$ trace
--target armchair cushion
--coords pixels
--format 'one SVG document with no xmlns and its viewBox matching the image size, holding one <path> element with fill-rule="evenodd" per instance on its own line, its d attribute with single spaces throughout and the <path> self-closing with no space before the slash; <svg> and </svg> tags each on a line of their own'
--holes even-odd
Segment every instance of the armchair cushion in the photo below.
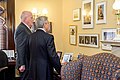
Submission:
<svg viewBox="0 0 120 80">
<path fill-rule="evenodd" d="M 116 71 L 113 73 L 113 79 L 111 80 L 120 80 L 120 69 Z"/>
<path fill-rule="evenodd" d="M 61 76 L 62 80 L 120 80 L 120 58 L 112 54 L 108 53 L 98 53 L 100 54 L 96 54 L 92 56 L 88 56 L 84 55 L 83 57 L 76 61 L 69 62 L 69 63 L 63 66 L 62 65 Z"/>
<path fill-rule="evenodd" d="M 81 80 L 111 80 L 112 78 L 113 73 L 120 68 L 120 58 L 115 56 L 115 55 L 107 53 L 100 53 L 92 56 L 88 56 L 84 57 L 83 65 L 82 69 L 82 73 Z"/>
<path fill-rule="evenodd" d="M 82 68 L 82 64 L 78 61 L 80 60 L 76 61 L 72 61 L 68 63 L 67 64 L 62 66 L 61 72 L 61 76 L 62 80 L 80 80 L 81 72 Z"/>
</svg>

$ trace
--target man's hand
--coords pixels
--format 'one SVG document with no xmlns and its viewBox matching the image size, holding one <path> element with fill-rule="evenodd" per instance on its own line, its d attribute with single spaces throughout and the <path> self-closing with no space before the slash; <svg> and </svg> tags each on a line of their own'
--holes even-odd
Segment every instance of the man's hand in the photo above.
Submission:
<svg viewBox="0 0 120 80">
<path fill-rule="evenodd" d="M 21 65 L 23 66 L 20 66 L 19 70 L 20 72 L 24 72 L 25 70 L 25 65 Z"/>
</svg>

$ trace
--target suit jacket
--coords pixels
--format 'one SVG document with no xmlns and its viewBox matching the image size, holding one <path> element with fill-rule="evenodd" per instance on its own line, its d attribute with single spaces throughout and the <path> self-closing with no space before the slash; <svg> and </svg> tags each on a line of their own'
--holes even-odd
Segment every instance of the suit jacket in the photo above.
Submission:
<svg viewBox="0 0 120 80">
<path fill-rule="evenodd" d="M 30 67 L 29 76 L 29 80 L 53 80 L 53 68 L 56 69 L 56 70 L 59 74 L 61 70 L 61 67 L 60 60 L 56 52 L 54 41 L 54 37 L 51 35 L 47 33 L 42 30 L 38 29 L 40 30 L 38 30 L 30 36 L 29 42 L 30 54 Z"/>
<path fill-rule="evenodd" d="M 24 24 L 21 22 L 17 28 L 14 35 L 15 47 L 16 47 L 17 55 L 16 66 L 18 69 L 21 65 L 25 65 L 25 68 L 28 69 L 28 64 L 29 60 L 28 62 L 29 56 L 28 43 L 28 38 L 31 33 L 30 29 Z"/>
</svg>

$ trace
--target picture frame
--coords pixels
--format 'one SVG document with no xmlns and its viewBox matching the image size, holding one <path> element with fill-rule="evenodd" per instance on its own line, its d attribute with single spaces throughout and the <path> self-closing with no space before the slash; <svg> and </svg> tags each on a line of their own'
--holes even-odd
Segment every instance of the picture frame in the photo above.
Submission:
<svg viewBox="0 0 120 80">
<path fill-rule="evenodd" d="M 73 12 L 73 20 L 76 21 L 80 20 L 80 8 L 76 8 L 78 9 L 74 9 Z"/>
<path fill-rule="evenodd" d="M 77 39 L 77 26 L 75 25 L 70 25 L 69 28 L 69 43 L 72 45 L 76 45 L 77 41 L 76 37 Z"/>
<path fill-rule="evenodd" d="M 99 47 L 98 41 L 99 43 L 98 39 L 99 41 L 98 36 L 98 34 L 79 34 L 79 46 L 84 46 L 95 47 Z"/>
<path fill-rule="evenodd" d="M 99 2 L 101 3 L 97 3 L 96 6 L 96 24 L 99 24 L 106 23 L 106 2 Z"/>
<path fill-rule="evenodd" d="M 48 22 L 50 23 L 50 29 L 48 33 L 52 34 L 52 22 Z"/>
<path fill-rule="evenodd" d="M 117 33 L 117 32 L 116 28 L 103 28 L 102 31 L 102 41 L 113 41 L 113 40 L 115 37 Z"/>
<path fill-rule="evenodd" d="M 94 26 L 93 25 L 94 21 L 93 16 L 94 15 L 93 12 L 94 12 L 93 7 L 93 0 L 83 0 L 82 3 L 82 28 L 93 28 Z"/>
<path fill-rule="evenodd" d="M 64 53 L 63 58 L 61 63 L 64 64 L 65 63 L 69 63 L 67 62 L 72 61 L 73 57 L 73 53 Z"/>
<path fill-rule="evenodd" d="M 111 42 L 112 42 L 116 36 L 117 35 L 117 31 L 116 28 L 103 28 L 102 31 L 102 42 L 101 46 L 103 50 L 111 50 L 112 48 L 110 41 Z"/>
</svg>

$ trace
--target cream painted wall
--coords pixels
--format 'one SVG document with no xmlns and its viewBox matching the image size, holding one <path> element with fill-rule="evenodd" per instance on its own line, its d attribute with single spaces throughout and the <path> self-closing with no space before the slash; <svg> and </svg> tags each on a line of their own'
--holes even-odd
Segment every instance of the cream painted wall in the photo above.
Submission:
<svg viewBox="0 0 120 80">
<path fill-rule="evenodd" d="M 114 10 L 112 9 L 112 5 L 114 1 L 115 0 L 94 0 L 94 29 L 82 29 L 82 21 L 73 21 L 72 18 L 72 13 L 73 9 L 80 8 L 82 8 L 82 0 L 16 0 L 15 5 L 16 17 L 15 15 L 16 21 L 16 26 L 18 25 L 20 21 L 19 17 L 22 11 L 25 10 L 30 10 L 30 11 L 35 7 L 41 10 L 43 8 L 47 8 L 48 10 L 48 14 L 49 20 L 53 22 L 53 34 L 55 38 L 55 42 L 56 44 L 57 50 L 61 50 L 64 53 L 69 52 L 73 52 L 75 57 L 76 55 L 77 57 L 78 53 L 88 54 L 86 55 L 92 55 L 101 52 L 111 52 L 109 51 L 103 51 L 101 48 L 101 42 L 99 42 L 99 48 L 85 47 L 78 46 L 78 34 L 99 34 L 99 40 L 101 40 L 101 29 L 104 28 L 115 28 L 120 27 L 120 26 L 116 25 L 116 16 L 114 14 Z M 96 3 L 103 2 L 101 1 L 106 1 L 107 3 L 107 23 L 105 24 L 101 24 L 97 25 L 95 22 L 95 14 L 96 10 L 95 9 Z M 69 44 L 69 25 L 77 25 L 77 44 L 76 46 L 72 45 Z"/>
<path fill-rule="evenodd" d="M 63 27 L 63 37 L 62 35 L 63 39 L 63 49 L 64 53 L 67 52 L 73 52 L 75 57 L 76 55 L 77 57 L 78 53 L 82 53 L 87 55 L 91 55 L 101 52 L 111 52 L 109 51 L 103 51 L 101 48 L 101 42 L 99 42 L 99 48 L 85 47 L 78 46 L 78 34 L 95 34 L 93 33 L 97 34 L 95 33 L 99 34 L 99 40 L 101 40 L 101 29 L 104 28 L 115 28 L 120 27 L 120 26 L 116 25 L 116 16 L 114 14 L 114 10 L 112 9 L 112 5 L 114 1 L 115 0 L 94 0 L 94 29 L 82 29 L 82 20 L 78 21 L 73 21 L 72 18 L 72 13 L 73 9 L 80 8 L 82 9 L 82 0 L 63 0 L 63 24 L 62 23 Z M 96 11 L 95 7 L 96 5 L 95 4 L 103 1 L 106 1 L 107 5 L 107 23 L 105 24 L 99 24 L 99 25 L 95 23 L 95 17 L 96 19 L 95 14 Z M 77 44 L 76 46 L 72 45 L 69 44 L 69 25 L 77 25 Z"/>
<path fill-rule="evenodd" d="M 48 9 L 48 13 L 47 15 L 49 19 L 49 21 L 53 22 L 52 23 L 53 33 L 55 41 L 56 46 L 56 50 L 61 50 L 62 52 L 62 49 L 63 45 L 61 39 L 62 41 L 62 33 L 61 35 L 62 31 L 62 0 L 15 0 L 15 16 L 16 28 L 17 26 L 20 22 L 20 18 L 21 12 L 25 10 L 32 11 L 33 8 L 35 8 L 39 9 L 39 11 L 43 9 L 43 8 L 47 8 Z"/>
</svg>

